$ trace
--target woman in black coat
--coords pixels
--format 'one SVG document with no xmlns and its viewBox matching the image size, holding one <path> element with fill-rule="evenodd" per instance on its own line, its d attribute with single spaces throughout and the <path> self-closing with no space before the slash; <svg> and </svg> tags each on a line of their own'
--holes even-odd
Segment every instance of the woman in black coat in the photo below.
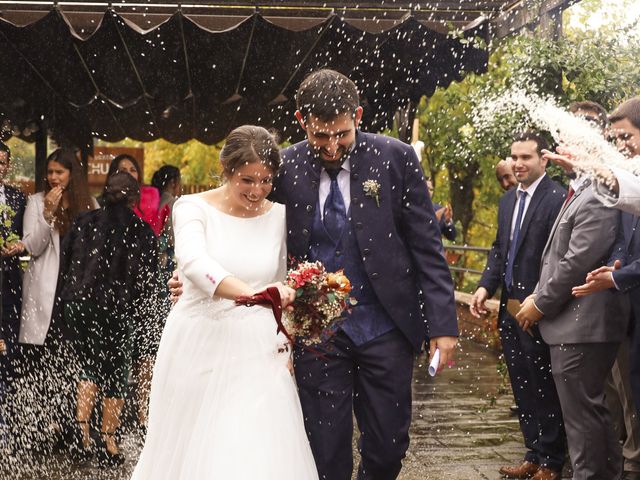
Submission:
<svg viewBox="0 0 640 480">
<path fill-rule="evenodd" d="M 109 465 L 121 464 L 125 459 L 120 452 L 114 434 L 120 423 L 120 415 L 124 402 L 131 359 L 132 327 L 130 320 L 133 312 L 142 308 L 153 316 L 158 297 L 157 286 L 157 240 L 151 228 L 134 213 L 133 208 L 140 195 L 138 183 L 128 173 L 117 173 L 108 178 L 103 207 L 78 218 L 64 242 L 61 275 L 65 320 L 68 328 L 77 341 L 82 370 L 77 389 L 76 417 L 79 425 L 76 452 L 82 457 L 87 457 L 92 449 L 89 424 L 99 389 L 103 390 L 104 398 L 100 443 L 96 452 L 101 463 Z"/>
</svg>

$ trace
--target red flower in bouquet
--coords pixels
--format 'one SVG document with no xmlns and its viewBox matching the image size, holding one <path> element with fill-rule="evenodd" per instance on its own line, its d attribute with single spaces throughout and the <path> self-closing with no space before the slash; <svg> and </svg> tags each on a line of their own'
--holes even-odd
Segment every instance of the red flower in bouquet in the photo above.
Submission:
<svg viewBox="0 0 640 480">
<path fill-rule="evenodd" d="M 327 272 L 322 262 L 300 262 L 297 266 L 289 271 L 287 277 L 287 284 L 296 291 L 296 298 L 292 305 L 294 311 L 286 313 L 285 325 L 289 333 L 300 338 L 303 343 L 308 344 L 318 343 L 322 340 L 323 334 L 328 334 L 332 324 L 341 317 L 343 311 L 356 304 L 356 300 L 350 296 L 351 286 L 350 282 L 342 270 L 331 273 Z"/>
</svg>

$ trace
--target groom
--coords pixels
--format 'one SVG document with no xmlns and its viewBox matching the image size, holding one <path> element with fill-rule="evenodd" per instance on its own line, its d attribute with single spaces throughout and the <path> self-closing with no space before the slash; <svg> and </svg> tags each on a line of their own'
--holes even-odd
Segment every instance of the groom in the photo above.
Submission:
<svg viewBox="0 0 640 480">
<path fill-rule="evenodd" d="M 294 351 L 295 372 L 308 435 L 320 477 L 326 480 L 350 480 L 353 468 L 352 447 L 353 411 L 361 434 L 358 444 L 362 459 L 358 471 L 358 479 L 391 480 L 398 476 L 409 442 L 413 358 L 428 337 L 430 354 L 440 348 L 440 369 L 451 360 L 458 333 L 451 276 L 444 258 L 438 224 L 418 160 L 411 146 L 389 137 L 358 131 L 363 112 L 355 84 L 342 74 L 331 70 L 319 70 L 307 77 L 298 89 L 296 117 L 308 139 L 282 151 L 283 165 L 274 183 L 273 199 L 287 206 L 288 254 L 295 259 L 320 260 L 330 272 L 343 268 L 353 287 L 352 294 L 358 301 L 328 342 L 320 346 L 321 356 L 298 348 Z"/>
</svg>

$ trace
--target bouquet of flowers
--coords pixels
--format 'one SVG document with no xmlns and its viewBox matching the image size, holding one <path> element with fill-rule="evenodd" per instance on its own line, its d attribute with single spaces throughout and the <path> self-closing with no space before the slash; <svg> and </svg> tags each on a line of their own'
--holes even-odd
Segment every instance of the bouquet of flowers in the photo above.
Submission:
<svg viewBox="0 0 640 480">
<path fill-rule="evenodd" d="M 340 318 L 342 312 L 357 303 L 355 299 L 350 297 L 351 283 L 342 270 L 332 273 L 327 272 L 322 262 L 300 262 L 300 263 L 288 272 L 287 279 L 287 285 L 296 291 L 296 298 L 292 305 L 294 311 L 285 313 L 284 325 L 289 333 L 300 338 L 302 342 L 308 345 L 321 342 L 323 334 L 328 334 L 333 323 Z"/>
<path fill-rule="evenodd" d="M 349 296 L 352 286 L 342 270 L 329 274 L 321 262 L 302 262 L 287 273 L 287 285 L 296 291 L 296 298 L 292 304 L 293 311 L 283 311 L 278 287 L 272 286 L 252 296 L 240 296 L 235 299 L 236 304 L 248 306 L 259 305 L 271 305 L 277 325 L 277 331 L 282 332 L 293 345 L 297 336 L 303 344 L 308 345 L 321 342 L 327 336 L 332 333 L 330 327 L 341 315 L 344 310 L 357 303 L 355 299 Z"/>
</svg>

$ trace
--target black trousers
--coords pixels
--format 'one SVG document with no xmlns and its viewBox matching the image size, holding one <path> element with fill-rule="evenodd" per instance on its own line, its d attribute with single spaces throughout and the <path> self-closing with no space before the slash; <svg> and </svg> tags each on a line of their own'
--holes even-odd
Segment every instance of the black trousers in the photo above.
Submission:
<svg viewBox="0 0 640 480">
<path fill-rule="evenodd" d="M 534 335 L 530 335 L 521 328 L 513 317 L 505 311 L 500 316 L 499 328 L 504 355 L 508 370 L 514 396 L 518 409 L 520 426 L 526 448 L 525 460 L 561 472 L 565 459 L 566 443 L 561 406 L 551 369 L 550 349 L 542 338 L 536 325 L 531 330 Z"/>
<path fill-rule="evenodd" d="M 320 477 L 325 480 L 350 480 L 353 468 L 352 446 L 353 426 L 352 417 L 354 412 L 361 433 L 358 444 L 361 455 L 361 463 L 358 470 L 358 480 L 392 480 L 398 477 L 409 442 L 409 429 L 411 421 L 411 388 L 414 354 L 412 347 L 399 330 L 394 330 L 358 347 L 341 330 L 319 349 L 322 355 L 296 347 L 294 354 L 294 366 L 307 432 Z"/>
</svg>

